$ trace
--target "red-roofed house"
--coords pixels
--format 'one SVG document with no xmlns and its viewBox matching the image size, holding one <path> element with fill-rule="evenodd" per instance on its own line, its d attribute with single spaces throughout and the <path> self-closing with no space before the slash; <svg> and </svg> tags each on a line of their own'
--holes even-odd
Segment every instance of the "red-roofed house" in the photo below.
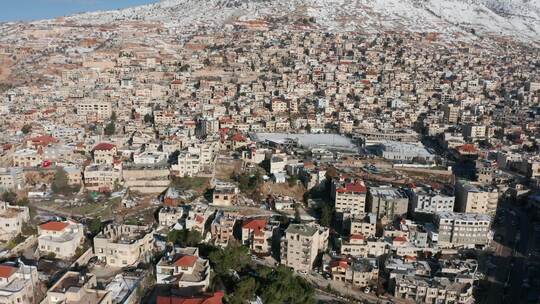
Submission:
<svg viewBox="0 0 540 304">
<path fill-rule="evenodd" d="M 211 216 L 213 216 L 215 212 L 215 208 L 200 204 L 198 205 L 192 206 L 185 221 L 185 229 L 192 229 L 197 231 L 203 235 L 206 233 L 206 225 Z"/>
<path fill-rule="evenodd" d="M 9 265 L 4 264 L 0 264 L 0 277 L 2 281 L 6 280 L 7 281 L 11 278 L 13 274 L 17 272 L 18 269 L 16 267 Z"/>
<path fill-rule="evenodd" d="M 113 164 L 114 160 L 115 155 L 116 156 L 117 152 L 117 148 L 115 145 L 108 143 L 101 143 L 97 145 L 96 145 L 92 151 L 94 162 L 94 163 L 101 164 Z"/>
<path fill-rule="evenodd" d="M 192 288 L 198 291 L 206 291 L 210 283 L 210 266 L 208 260 L 199 257 L 198 247 L 187 247 L 185 248 L 176 248 L 166 256 L 161 259 L 156 266 L 156 276 L 158 284 L 174 284 L 181 288 Z"/>
<path fill-rule="evenodd" d="M 36 149 L 39 147 L 45 147 L 55 143 L 58 143 L 58 139 L 48 135 L 40 135 L 42 136 L 37 136 L 29 139 L 27 142 L 27 147 Z"/>
<path fill-rule="evenodd" d="M 457 147 L 457 151 L 460 156 L 471 155 L 478 155 L 479 151 L 478 150 L 475 146 L 474 144 L 464 144 L 464 145 Z"/>
<path fill-rule="evenodd" d="M 252 252 L 260 254 L 270 254 L 271 252 L 272 242 L 275 236 L 276 236 L 277 226 L 267 222 L 269 220 L 262 218 L 257 219 L 248 219 L 242 226 L 242 244 L 249 247 Z"/>
<path fill-rule="evenodd" d="M 17 263 L 8 263 L 0 264 L 0 288 L 2 291 L 0 294 L 0 303 L 35 303 L 35 298 L 37 284 L 39 284 L 37 268 L 36 266 L 28 266 L 21 262 Z"/>
<path fill-rule="evenodd" d="M 209 295 L 204 295 L 192 297 L 170 296 L 158 296 L 156 302 L 158 304 L 222 304 L 223 302 L 224 292 L 219 291 Z"/>
<path fill-rule="evenodd" d="M 234 133 L 229 139 L 226 144 L 228 148 L 232 150 L 236 150 L 240 148 L 248 146 L 251 142 L 247 137 L 239 133 Z"/>
<path fill-rule="evenodd" d="M 56 258 L 67 259 L 75 255 L 76 250 L 84 241 L 84 228 L 82 224 L 71 221 L 51 221 L 38 226 L 38 249 L 41 254 L 54 254 Z"/>
<path fill-rule="evenodd" d="M 407 238 L 403 236 L 398 236 L 393 239 L 393 246 L 402 246 L 406 244 L 407 242 Z"/>
<path fill-rule="evenodd" d="M 331 261 L 330 266 L 332 277 L 333 280 L 351 284 L 355 287 L 362 288 L 376 284 L 379 272 L 378 273 L 377 260 L 374 258 L 362 258 L 358 259 L 343 259 Z"/>
<path fill-rule="evenodd" d="M 343 186 L 336 186 L 334 195 L 335 201 L 336 212 L 342 213 L 346 217 L 362 217 L 365 213 L 365 205 L 366 199 L 367 189 L 363 182 L 356 182 L 354 183 L 348 183 Z"/>
</svg>

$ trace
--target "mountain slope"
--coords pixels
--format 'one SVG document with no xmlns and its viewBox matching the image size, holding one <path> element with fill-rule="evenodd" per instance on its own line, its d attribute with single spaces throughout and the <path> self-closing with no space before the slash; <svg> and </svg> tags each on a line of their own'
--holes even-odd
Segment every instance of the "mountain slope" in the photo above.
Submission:
<svg viewBox="0 0 540 304">
<path fill-rule="evenodd" d="M 302 16 L 313 17 L 319 26 L 329 31 L 360 30 L 371 32 L 386 30 L 403 30 L 429 32 L 440 32 L 445 35 L 471 37 L 470 33 L 509 36 L 522 40 L 540 42 L 540 0 L 165 0 L 158 3 L 114 11 L 89 13 L 73 16 L 71 20 L 82 23 L 109 23 L 122 20 L 134 20 L 157 21 L 165 23 L 167 27 L 181 28 L 187 31 L 202 27 L 220 27 L 227 23 L 237 19 L 252 19 L 266 17 Z"/>
</svg>

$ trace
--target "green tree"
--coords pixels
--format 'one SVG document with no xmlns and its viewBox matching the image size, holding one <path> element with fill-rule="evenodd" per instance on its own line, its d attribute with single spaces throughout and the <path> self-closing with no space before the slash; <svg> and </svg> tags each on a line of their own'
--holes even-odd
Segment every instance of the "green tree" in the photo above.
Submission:
<svg viewBox="0 0 540 304">
<path fill-rule="evenodd" d="M 108 123 L 104 129 L 105 136 L 106 135 L 113 135 L 115 133 L 116 127 L 114 121 L 112 121 Z"/>
<path fill-rule="evenodd" d="M 114 122 L 116 122 L 117 118 L 116 112 L 114 111 L 113 111 L 110 117 L 110 120 Z"/>
<path fill-rule="evenodd" d="M 102 223 L 101 218 L 94 218 L 90 221 L 89 226 L 89 231 L 94 235 L 96 235 L 101 232 L 102 228 Z"/>
<path fill-rule="evenodd" d="M 248 251 L 249 251 L 247 247 L 234 243 L 229 243 L 229 245 L 223 249 L 219 249 L 214 251 L 209 254 L 209 258 L 212 265 L 217 275 L 227 275 L 231 270 L 238 271 L 242 270 L 248 264 L 250 260 Z"/>
<path fill-rule="evenodd" d="M 294 222 L 297 223 L 301 223 L 301 216 L 299 208 L 301 208 L 297 205 L 295 205 Z"/>
<path fill-rule="evenodd" d="M 154 121 L 154 117 L 150 114 L 146 114 L 144 117 L 144 122 L 147 123 L 152 123 L 153 125 Z"/>
<path fill-rule="evenodd" d="M 246 302 L 255 298 L 255 293 L 257 289 L 257 283 L 255 279 L 256 278 L 248 277 L 241 280 L 237 285 L 236 289 L 232 295 L 227 299 L 227 303 L 234 304 L 242 304 Z"/>
<path fill-rule="evenodd" d="M 11 190 L 10 190 L 3 192 L 1 197 L 3 201 L 10 203 L 12 203 L 16 202 L 17 196 L 17 194 Z"/>
<path fill-rule="evenodd" d="M 185 246 L 195 246 L 199 244 L 202 240 L 202 236 L 198 231 L 185 229 L 179 230 L 174 229 L 168 232 L 167 237 L 168 241 L 173 243 L 173 244 Z"/>
<path fill-rule="evenodd" d="M 29 201 L 28 197 L 24 197 L 16 201 L 16 205 L 23 206 L 28 206 L 29 202 Z"/>
<path fill-rule="evenodd" d="M 330 227 L 332 220 L 334 216 L 334 211 L 331 205 L 325 203 L 321 209 L 321 216 L 320 221 L 321 225 L 326 227 Z"/>
<path fill-rule="evenodd" d="M 21 130 L 24 134 L 28 134 L 32 129 L 32 126 L 29 124 L 25 124 L 21 129 Z"/>
<path fill-rule="evenodd" d="M 239 189 L 242 191 L 244 191 L 251 190 L 250 185 L 250 177 L 246 174 L 241 174 L 238 178 L 239 185 Z"/>
<path fill-rule="evenodd" d="M 291 270 L 281 265 L 275 271 L 267 272 L 263 279 L 265 283 L 258 291 L 258 293 L 261 297 L 264 303 L 274 304 L 281 303 L 300 304 L 311 303 L 315 303 L 314 296 L 314 289 L 306 280 L 299 276 L 295 276 Z"/>
<path fill-rule="evenodd" d="M 288 183 L 290 187 L 295 187 L 293 186 L 297 185 L 298 181 L 298 178 L 295 176 L 293 176 L 288 179 Z"/>
<path fill-rule="evenodd" d="M 68 194 L 72 193 L 74 189 L 68 184 L 68 179 L 66 171 L 62 168 L 58 167 L 55 173 L 55 175 L 51 186 L 51 190 L 55 193 L 60 194 Z"/>
</svg>

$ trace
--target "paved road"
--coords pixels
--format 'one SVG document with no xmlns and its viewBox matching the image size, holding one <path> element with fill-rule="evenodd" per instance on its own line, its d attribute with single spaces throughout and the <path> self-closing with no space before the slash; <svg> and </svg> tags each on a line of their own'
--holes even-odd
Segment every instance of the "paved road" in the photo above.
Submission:
<svg viewBox="0 0 540 304">
<path fill-rule="evenodd" d="M 410 304 L 415 302 L 402 299 L 396 299 L 392 297 L 387 297 L 388 300 L 376 296 L 373 292 L 367 294 L 362 291 L 342 282 L 330 280 L 326 279 L 319 274 L 315 273 L 297 273 L 297 275 L 301 276 L 309 282 L 316 288 L 318 296 L 333 297 L 334 302 L 336 300 L 347 303 L 362 303 L 385 304 L 389 303 L 402 304 Z M 274 268 L 276 264 L 275 260 L 270 257 L 263 259 L 257 258 L 252 260 L 256 263 Z M 329 286 L 337 295 L 327 292 Z"/>
<path fill-rule="evenodd" d="M 488 258 L 491 264 L 497 266 L 489 271 L 487 279 L 490 283 L 482 303 L 490 304 L 517 303 L 515 304 L 529 303 L 529 293 L 534 292 L 531 288 L 526 288 L 523 283 L 524 279 L 530 277 L 529 268 L 531 260 L 528 255 L 533 249 L 538 247 L 540 243 L 534 240 L 538 238 L 535 234 L 532 223 L 527 214 L 522 208 L 503 203 L 504 208 L 509 211 L 504 213 L 505 220 L 495 230 L 497 235 L 502 235 L 502 241 L 493 243 L 494 254 Z"/>
</svg>

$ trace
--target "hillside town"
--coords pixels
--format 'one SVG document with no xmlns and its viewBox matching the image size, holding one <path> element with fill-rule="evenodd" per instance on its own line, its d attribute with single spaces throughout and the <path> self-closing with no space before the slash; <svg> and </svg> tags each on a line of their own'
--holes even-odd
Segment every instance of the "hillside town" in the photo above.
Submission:
<svg viewBox="0 0 540 304">
<path fill-rule="evenodd" d="M 292 20 L 265 18 L 232 21 L 220 31 L 201 28 L 194 34 L 178 33 L 155 22 L 129 21 L 106 25 L 81 25 L 60 17 L 46 22 L 0 24 L 0 303 L 110 303 L 119 304 L 146 303 L 437 303 L 448 304 L 499 303 L 540 303 L 540 51 L 509 39 L 493 37 L 472 41 L 447 41 L 434 32 L 329 32 L 319 29 L 312 19 L 299 17 Z"/>
</svg>

